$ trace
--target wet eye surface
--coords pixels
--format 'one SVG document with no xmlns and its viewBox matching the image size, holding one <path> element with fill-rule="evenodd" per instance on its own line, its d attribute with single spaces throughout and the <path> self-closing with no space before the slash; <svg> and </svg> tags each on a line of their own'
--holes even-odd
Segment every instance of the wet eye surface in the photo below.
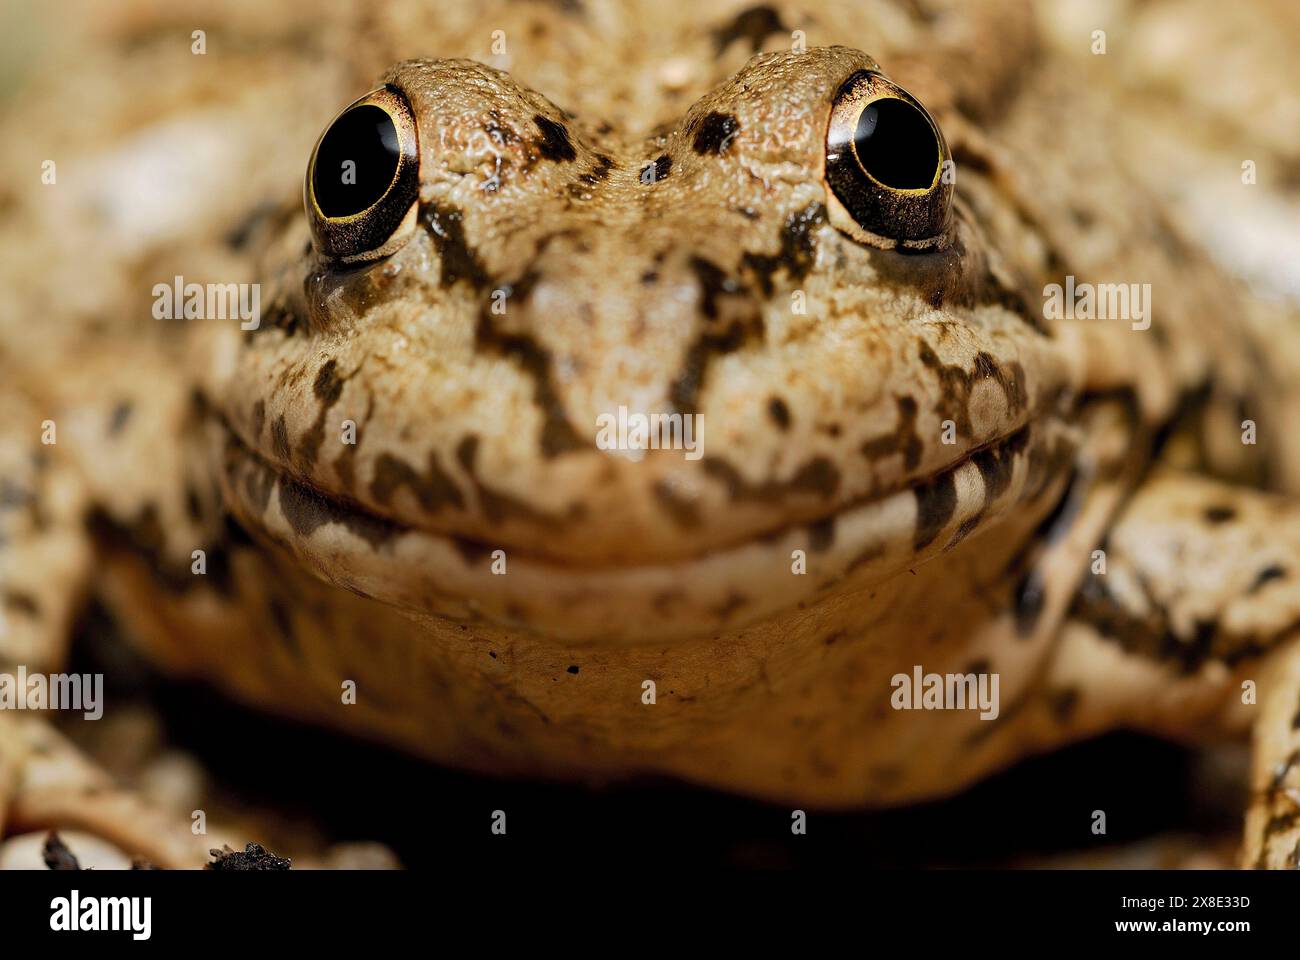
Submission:
<svg viewBox="0 0 1300 960">
<path fill-rule="evenodd" d="M 304 200 L 316 249 L 324 255 L 349 263 L 372 260 L 394 253 L 409 238 L 418 192 L 418 142 L 414 118 L 405 96 L 398 90 L 385 86 L 352 103 L 327 126 L 313 151 L 304 187 Z"/>
<path fill-rule="evenodd" d="M 360 213 L 380 199 L 391 184 L 399 163 L 400 151 L 396 126 L 389 114 L 374 105 L 363 105 L 349 110 L 337 119 L 326 132 L 318 148 L 313 174 L 313 186 L 317 203 L 325 217 L 338 217 Z"/>
<path fill-rule="evenodd" d="M 916 99 L 883 75 L 873 71 L 860 71 L 852 76 L 836 91 L 826 139 L 826 180 L 835 201 L 830 205 L 833 223 L 859 240 L 883 247 L 903 246 L 922 249 L 938 243 L 948 227 L 953 178 L 943 176 L 950 155 L 939 127 Z"/>
<path fill-rule="evenodd" d="M 939 147 L 933 127 L 924 115 L 910 104 L 900 99 L 888 98 L 869 103 L 861 112 L 854 139 L 854 147 L 859 163 L 870 176 L 885 186 L 900 189 L 919 189 L 929 187 L 938 173 Z"/>
</svg>

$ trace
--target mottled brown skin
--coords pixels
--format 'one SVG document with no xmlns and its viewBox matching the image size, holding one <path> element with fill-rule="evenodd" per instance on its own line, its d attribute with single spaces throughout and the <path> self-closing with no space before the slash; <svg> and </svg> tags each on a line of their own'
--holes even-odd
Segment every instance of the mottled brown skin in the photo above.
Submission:
<svg viewBox="0 0 1300 960">
<path fill-rule="evenodd" d="M 1292 867 L 1300 834 L 1292 771 L 1296 732 L 1279 721 L 1300 695 L 1294 645 L 1300 563 L 1291 502 L 1255 488 L 1297 476 L 1266 428 L 1255 448 L 1224 442 L 1243 418 L 1271 421 L 1244 301 L 1124 173 L 1102 93 L 1072 83 L 1068 68 L 1042 65 L 1019 4 L 955 5 L 942 14 L 967 29 L 930 33 L 936 9 L 780 5 L 698 21 L 677 10 L 654 38 L 618 33 L 585 6 L 566 13 L 564 69 L 553 34 L 526 29 L 531 4 L 447 17 L 432 59 L 401 60 L 381 77 L 409 100 L 420 138 L 419 198 L 387 257 L 346 268 L 314 249 L 302 214 L 273 215 L 259 231 L 265 317 L 257 332 L 209 324 L 190 343 L 196 388 L 138 342 L 130 351 L 158 380 L 91 358 L 54 393 L 58 410 L 95 409 L 101 424 L 44 470 L 71 490 L 56 524 L 17 519 L 20 548 L 61 558 L 47 616 L 68 619 L 70 587 L 88 574 L 88 548 L 73 532 L 87 513 L 109 567 L 97 586 L 141 646 L 167 668 L 207 677 L 242 699 L 471 768 L 554 777 L 660 772 L 811 807 L 888 806 L 951 792 L 1022 756 L 1122 725 L 1195 740 L 1256 728 L 1258 801 L 1248 820 L 1247 862 Z M 871 245 L 826 188 L 824 143 L 834 93 L 855 71 L 879 68 L 918 97 L 941 127 L 959 171 L 949 224 L 933 251 L 911 254 Z M 595 448 L 595 417 L 619 407 L 704 415 L 705 457 L 659 450 L 637 463 Z M 1147 332 L 1118 321 L 1046 321 L 1040 291 L 1063 278 L 1152 282 L 1159 313 Z M 1001 716 L 890 710 L 891 677 L 919 663 L 929 672 L 998 672 Z M 12 823 L 106 827 L 88 800 L 46 816 L 15 777 Z M 377 23 L 358 46 L 403 58 L 412 25 Z M 510 73 L 467 58 L 499 24 L 512 43 Z M 26 648 L 56 663 L 59 626 L 27 616 Z M 146 478 L 133 463 L 160 435 L 179 438 Z M 187 574 L 196 544 L 209 551 L 209 576 Z M 11 736 L 0 774 L 28 763 Z M 1242 680 L 1258 683 L 1259 707 L 1239 704 Z M 1108 573 L 1089 572 L 1096 548 L 1108 551 Z M 358 703 L 340 705 L 340 684 L 352 680 Z M 809 48 L 791 52 L 793 29 L 805 30 Z M 805 552 L 807 574 L 791 573 L 793 551 Z M 657 703 L 641 703 L 644 680 L 655 681 Z M 961 47 L 931 43 L 930 36 L 966 36 Z M 339 442 L 345 421 L 356 423 L 357 443 Z"/>
</svg>

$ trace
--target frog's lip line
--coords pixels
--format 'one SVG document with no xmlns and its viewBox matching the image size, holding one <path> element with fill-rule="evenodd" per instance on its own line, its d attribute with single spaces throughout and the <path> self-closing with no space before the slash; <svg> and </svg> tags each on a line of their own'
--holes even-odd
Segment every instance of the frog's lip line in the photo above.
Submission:
<svg viewBox="0 0 1300 960">
<path fill-rule="evenodd" d="M 834 522 L 829 544 L 816 544 L 810 521 L 687 558 L 625 566 L 575 566 L 497 546 L 474 543 L 383 518 L 305 483 L 237 440 L 226 448 L 243 457 L 229 460 L 219 475 L 228 505 L 243 522 L 285 548 L 336 585 L 414 613 L 534 632 L 554 639 L 575 642 L 639 642 L 687 639 L 719 630 L 739 628 L 809 604 L 838 589 L 864 589 L 926 561 L 1034 494 L 1029 485 L 1028 454 L 1060 441 L 1060 432 L 1027 429 L 1025 424 L 951 461 L 947 466 L 888 493 L 849 505 L 829 516 Z M 986 478 L 974 456 L 991 451 L 1007 471 L 990 503 Z M 923 539 L 920 524 L 926 491 L 939 493 L 940 523 L 929 515 Z M 496 549 L 508 550 L 508 577 L 493 574 L 489 554 Z M 791 575 L 792 550 L 805 550 L 807 575 Z M 249 490 L 263 490 L 260 504 L 249 499 Z"/>
<path fill-rule="evenodd" d="M 282 483 L 290 484 L 304 496 L 328 503 L 340 517 L 355 517 L 368 524 L 388 528 L 391 537 L 416 536 L 450 545 L 459 544 L 458 549 L 488 553 L 496 549 L 507 550 L 510 558 L 552 570 L 579 573 L 586 571 L 617 570 L 632 571 L 654 567 L 684 567 L 700 561 L 758 544 L 780 541 L 788 536 L 856 511 L 871 508 L 901 494 L 910 493 L 967 464 L 976 456 L 1005 449 L 1027 429 L 1035 418 L 1029 417 L 984 443 L 967 448 L 962 454 L 921 476 L 913 477 L 882 490 L 875 490 L 844 503 L 832 510 L 682 556 L 629 563 L 614 561 L 585 564 L 545 554 L 531 553 L 505 541 L 488 542 L 473 536 L 424 527 L 404 519 L 381 513 L 345 494 L 324 488 L 310 478 L 275 461 L 266 452 L 250 446 L 223 415 L 221 421 L 226 434 L 247 455 Z"/>
</svg>

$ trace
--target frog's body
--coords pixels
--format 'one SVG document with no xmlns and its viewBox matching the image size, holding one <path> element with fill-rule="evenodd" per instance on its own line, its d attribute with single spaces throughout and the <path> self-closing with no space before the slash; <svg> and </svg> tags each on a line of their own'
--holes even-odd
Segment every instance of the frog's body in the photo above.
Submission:
<svg viewBox="0 0 1300 960">
<path fill-rule="evenodd" d="M 1249 861 L 1280 866 L 1297 858 L 1297 658 L 1290 645 L 1300 607 L 1300 510 L 1256 488 L 1300 489 L 1300 469 L 1270 437 L 1275 391 L 1244 301 L 1177 233 L 1153 196 L 1129 189 L 1105 114 L 1063 75 L 1034 64 L 1032 36 L 1016 4 L 915 13 L 855 3 L 807 14 L 796 4 L 738 10 L 701 26 L 675 13 L 653 43 L 589 5 L 554 14 L 526 4 L 437 30 L 439 56 L 476 55 L 493 29 L 504 29 L 511 72 L 463 58 L 398 62 L 382 80 L 410 108 L 419 196 L 384 236 L 385 254 L 344 264 L 318 211 L 267 217 L 258 229 L 264 322 L 253 332 L 214 322 L 190 335 L 183 364 L 172 343 L 104 336 L 66 377 L 25 377 L 5 455 L 24 506 L 8 513 L 10 560 L 12 661 L 54 665 L 94 549 L 108 564 L 93 583 L 142 647 L 165 667 L 208 677 L 241 698 L 462 766 L 552 777 L 661 771 L 728 789 L 814 806 L 892 805 L 952 791 L 1019 757 L 1123 724 L 1188 738 L 1257 729 L 1259 793 L 1246 848 Z M 855 220 L 827 179 L 827 131 L 846 80 L 882 70 L 927 106 L 957 167 L 947 219 L 911 251 Z M 128 812 L 76 802 L 22 772 L 41 761 L 10 749 L 16 824 L 87 825 L 138 849 L 150 842 Z M 701 415 L 703 457 L 660 449 L 636 460 L 597 447 L 598 418 L 619 410 Z M 1153 324 L 1045 317 L 1042 289 L 1066 279 L 1153 285 Z M 926 673 L 998 676 L 997 718 L 971 710 L 897 710 L 894 676 Z M 45 417 L 72 424 L 41 457 L 32 443 Z M 574 51 L 557 67 L 557 37 L 529 26 L 561 17 Z M 1244 419 L 1260 423 L 1258 445 L 1239 443 Z M 1257 681 L 1260 706 L 1242 704 L 1242 681 Z"/>
</svg>

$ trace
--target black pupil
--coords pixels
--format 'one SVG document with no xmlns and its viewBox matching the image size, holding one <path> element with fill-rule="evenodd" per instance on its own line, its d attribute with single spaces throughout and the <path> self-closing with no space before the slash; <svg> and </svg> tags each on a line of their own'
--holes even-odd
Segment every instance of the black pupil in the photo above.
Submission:
<svg viewBox="0 0 1300 960">
<path fill-rule="evenodd" d="M 920 110 L 900 99 L 886 98 L 871 102 L 862 112 L 855 133 L 855 145 L 859 160 L 865 170 L 881 184 L 898 189 L 928 188 L 934 179 L 939 157 L 939 147 L 933 128 Z"/>
<path fill-rule="evenodd" d="M 385 194 L 394 177 L 400 154 L 396 127 L 388 113 L 374 105 L 362 105 L 348 111 L 337 119 L 325 134 L 318 149 L 313 174 L 313 188 L 317 204 L 326 217 L 338 217 L 359 213 L 372 205 Z"/>
</svg>

